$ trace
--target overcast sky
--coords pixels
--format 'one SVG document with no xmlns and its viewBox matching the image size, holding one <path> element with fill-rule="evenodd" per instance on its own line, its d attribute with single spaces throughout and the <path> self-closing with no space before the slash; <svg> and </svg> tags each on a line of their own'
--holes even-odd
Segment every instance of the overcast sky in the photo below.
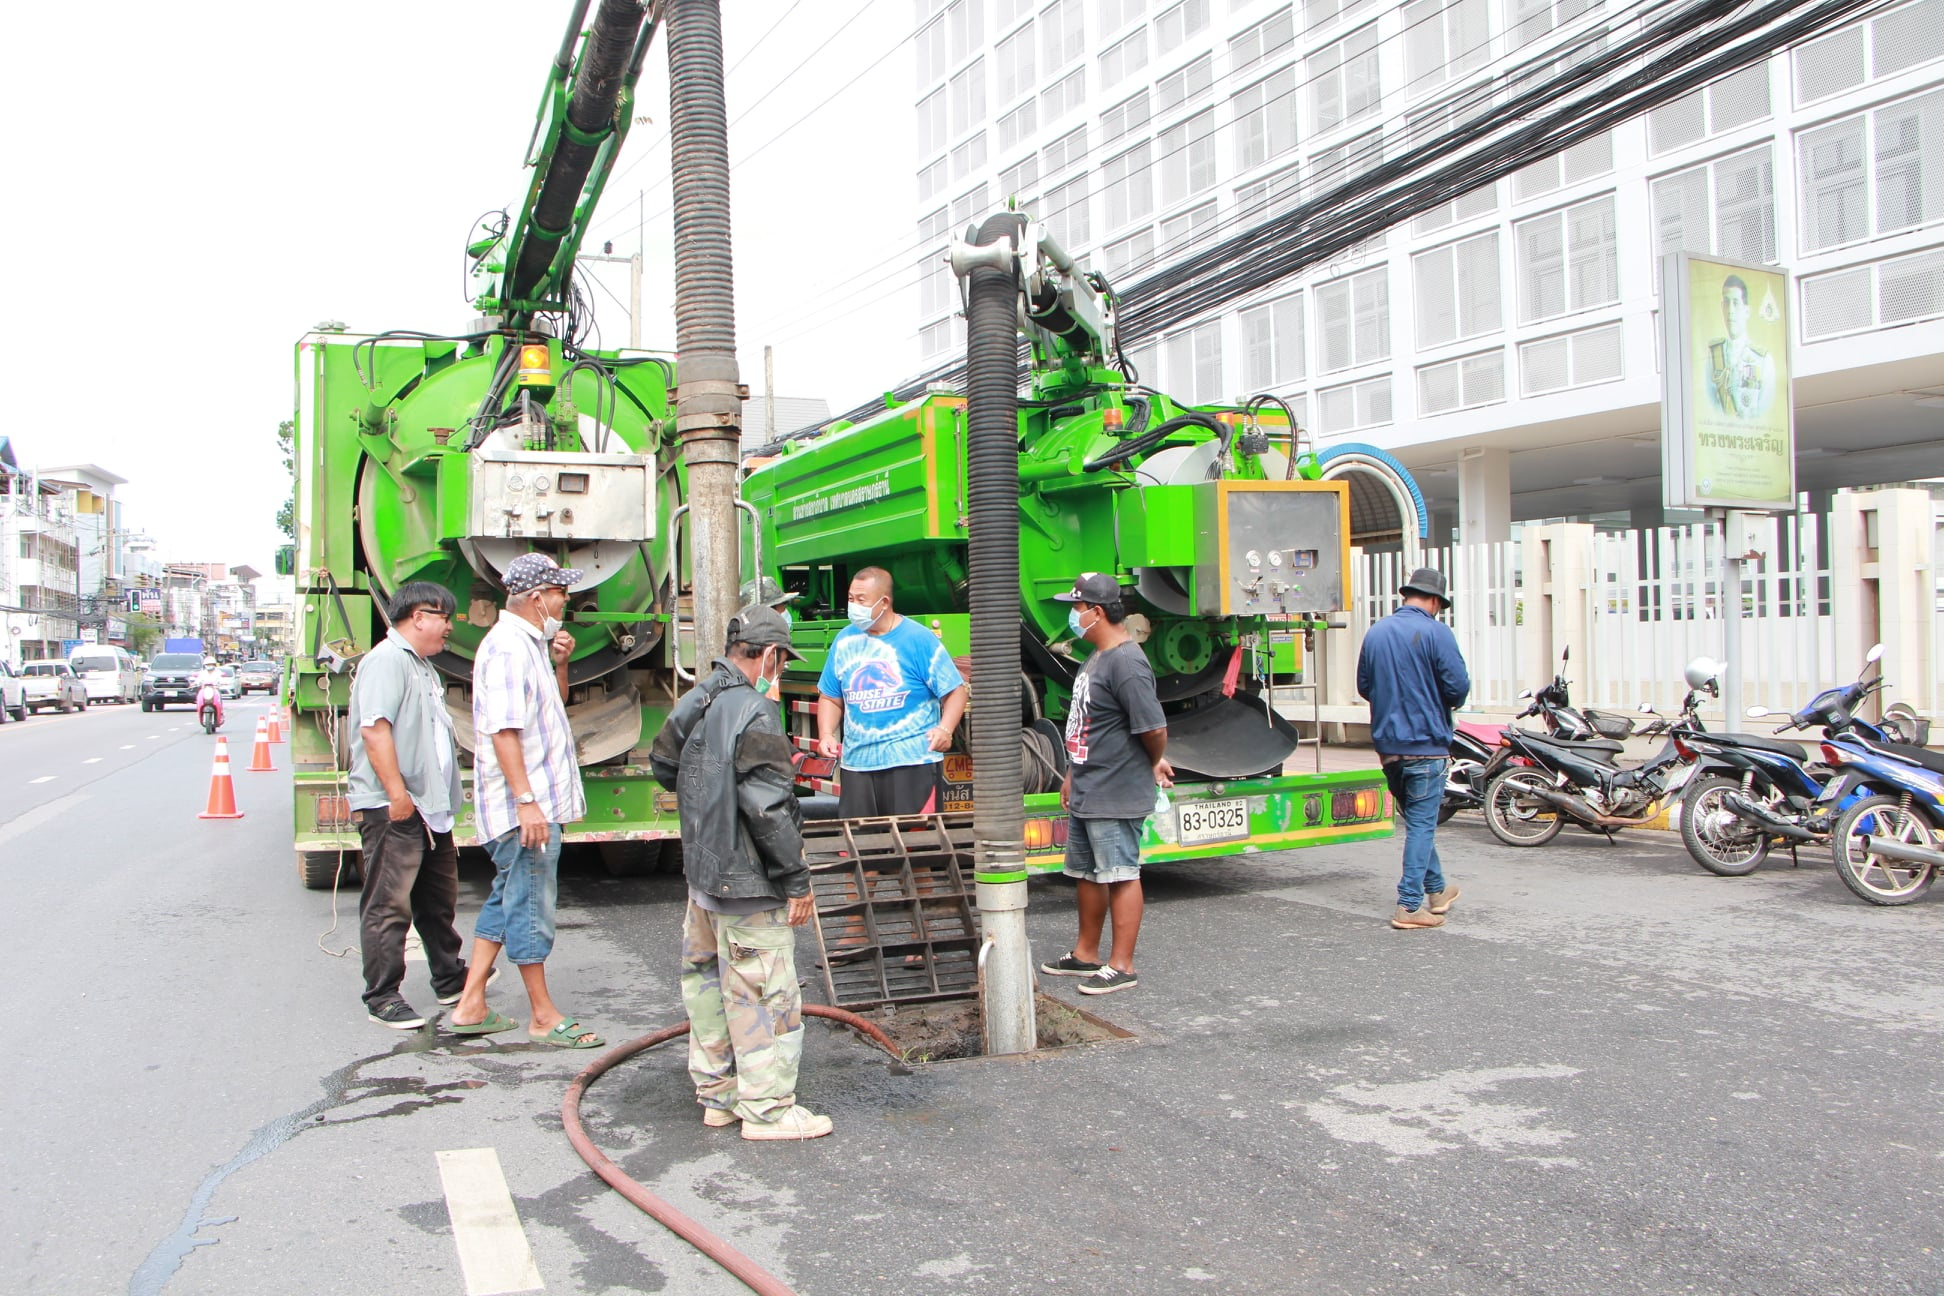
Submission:
<svg viewBox="0 0 1944 1296">
<path fill-rule="evenodd" d="M 517 203 L 527 181 L 519 166 L 549 65 L 572 6 L 564 0 L 340 0 L 321 6 L 202 0 L 175 6 L 112 0 L 91 6 L 11 5 L 0 29 L 0 92 L 14 145 L 4 220 L 13 297 L 4 314 L 13 414 L 4 427 L 24 468 L 91 461 L 125 477 L 130 524 L 157 538 L 160 558 L 270 567 L 285 486 L 274 429 L 292 413 L 294 340 L 319 320 L 343 320 L 353 331 L 462 329 L 472 317 L 463 295 L 462 246 L 480 213 Z M 909 0 L 727 0 L 724 6 L 739 341 L 743 381 L 762 390 L 762 345 L 774 344 L 779 394 L 826 397 L 839 410 L 914 375 L 912 92 Z M 638 116 L 586 250 L 631 254 L 645 232 L 643 345 L 673 349 L 665 44 L 658 40 L 637 95 Z M 603 344 L 626 343 L 627 268 L 601 265 L 596 296 Z"/>
</svg>

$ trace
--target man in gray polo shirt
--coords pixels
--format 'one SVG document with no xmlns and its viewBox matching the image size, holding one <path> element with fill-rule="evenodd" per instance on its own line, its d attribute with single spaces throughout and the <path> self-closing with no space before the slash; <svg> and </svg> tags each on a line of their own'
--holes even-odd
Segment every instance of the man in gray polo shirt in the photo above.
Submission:
<svg viewBox="0 0 1944 1296">
<path fill-rule="evenodd" d="M 351 758 L 348 802 L 357 819 L 363 853 L 363 889 L 360 904 L 360 939 L 365 983 L 363 997 L 371 1021 L 397 1029 L 416 1029 L 426 1022 L 401 996 L 407 930 L 415 925 L 424 947 L 434 991 L 442 1005 L 456 1002 L 467 975 L 454 922 L 458 887 L 452 827 L 462 793 L 451 722 L 444 707 L 442 681 L 428 658 L 444 648 L 455 609 L 454 596 L 440 584 L 413 581 L 397 589 L 386 611 L 392 629 L 360 662 L 352 686 L 349 707 Z"/>
</svg>

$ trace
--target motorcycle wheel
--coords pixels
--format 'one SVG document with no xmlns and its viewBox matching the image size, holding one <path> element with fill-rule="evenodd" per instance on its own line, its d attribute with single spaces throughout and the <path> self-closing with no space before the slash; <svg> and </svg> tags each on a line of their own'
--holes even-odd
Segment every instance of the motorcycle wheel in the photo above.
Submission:
<svg viewBox="0 0 1944 1296">
<path fill-rule="evenodd" d="M 1727 810 L 1722 803 L 1727 794 L 1741 792 L 1740 782 L 1722 777 L 1707 777 L 1689 787 L 1681 808 L 1681 836 L 1690 856 L 1703 868 L 1720 877 L 1740 877 L 1753 872 L 1765 860 L 1770 848 L 1769 836 Z"/>
<path fill-rule="evenodd" d="M 216 728 L 215 712 L 211 710 L 204 711 L 203 725 L 206 733 L 213 735 Z"/>
<path fill-rule="evenodd" d="M 1864 851 L 1859 840 L 1863 836 L 1886 837 L 1929 850 L 1938 849 L 1940 835 L 1920 817 L 1902 806 L 1898 798 L 1878 795 L 1856 802 L 1839 818 L 1832 835 L 1832 850 L 1838 875 L 1851 892 L 1872 905 L 1893 906 L 1911 903 L 1925 895 L 1934 880 L 1935 870 L 1932 865 L 1887 859 Z"/>
<path fill-rule="evenodd" d="M 1535 790 L 1550 788 L 1551 782 L 1545 775 L 1527 769 L 1514 769 L 1498 774 L 1487 788 L 1484 808 L 1488 828 L 1501 842 L 1514 847 L 1535 847 L 1551 841 L 1564 827 L 1564 820 L 1556 811 L 1532 795 Z"/>
</svg>

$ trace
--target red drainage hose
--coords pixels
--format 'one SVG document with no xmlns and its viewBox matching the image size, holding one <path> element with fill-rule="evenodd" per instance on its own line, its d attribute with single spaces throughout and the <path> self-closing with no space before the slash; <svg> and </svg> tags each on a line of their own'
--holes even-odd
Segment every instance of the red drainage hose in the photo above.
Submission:
<svg viewBox="0 0 1944 1296">
<path fill-rule="evenodd" d="M 710 1258 L 760 1296 L 796 1296 L 793 1290 L 719 1237 L 652 1193 L 613 1163 L 588 1137 L 580 1117 L 581 1098 L 596 1079 L 626 1059 L 689 1033 L 689 1024 L 684 1022 L 613 1048 L 589 1065 L 570 1084 L 562 1104 L 562 1120 L 569 1142 L 590 1168 L 621 1195 Z M 804 1004 L 805 1015 L 828 1019 L 858 1031 L 896 1058 L 901 1054 L 882 1029 L 854 1013 L 822 1005 Z"/>
</svg>

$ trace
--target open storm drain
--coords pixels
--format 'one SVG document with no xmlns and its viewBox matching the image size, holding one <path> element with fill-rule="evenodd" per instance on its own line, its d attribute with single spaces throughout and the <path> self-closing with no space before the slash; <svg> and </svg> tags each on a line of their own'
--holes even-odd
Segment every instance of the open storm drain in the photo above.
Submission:
<svg viewBox="0 0 1944 1296">
<path fill-rule="evenodd" d="M 894 1041 L 905 1061 L 918 1064 L 986 1056 L 977 999 L 903 1005 L 889 1005 L 864 1015 Z M 1035 994 L 1037 1046 L 1041 1050 L 1135 1038 L 1132 1033 L 1043 993 Z"/>
</svg>

